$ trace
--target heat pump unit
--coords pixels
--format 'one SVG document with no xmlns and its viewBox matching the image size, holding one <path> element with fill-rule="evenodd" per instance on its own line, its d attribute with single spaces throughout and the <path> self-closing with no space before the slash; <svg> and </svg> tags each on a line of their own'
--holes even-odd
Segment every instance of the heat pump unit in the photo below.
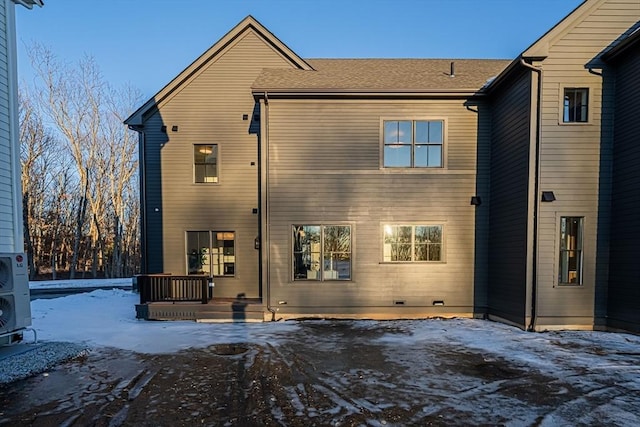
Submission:
<svg viewBox="0 0 640 427">
<path fill-rule="evenodd" d="M 30 297 L 26 257 L 24 253 L 0 253 L 0 335 L 6 334 L 23 329 L 31 325 Z"/>
</svg>

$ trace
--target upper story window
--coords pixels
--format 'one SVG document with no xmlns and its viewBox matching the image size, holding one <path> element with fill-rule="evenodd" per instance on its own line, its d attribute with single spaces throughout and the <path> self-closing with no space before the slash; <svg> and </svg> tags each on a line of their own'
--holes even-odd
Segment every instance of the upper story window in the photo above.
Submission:
<svg viewBox="0 0 640 427">
<path fill-rule="evenodd" d="M 584 123 L 588 122 L 588 114 L 589 88 L 564 88 L 563 121 L 565 123 Z"/>
<path fill-rule="evenodd" d="M 383 243 L 384 247 L 383 262 L 432 262 L 443 261 L 443 225 L 394 225 L 388 224 L 384 226 L 384 239 Z"/>
<path fill-rule="evenodd" d="M 218 157 L 218 149 L 217 144 L 194 144 L 194 181 L 197 183 L 218 183 L 218 169 L 217 165 Z"/>
<path fill-rule="evenodd" d="M 406 168 L 437 167 L 443 167 L 443 120 L 390 120 L 383 123 L 384 134 L 383 138 L 384 146 L 384 167 L 402 167 Z"/>
</svg>

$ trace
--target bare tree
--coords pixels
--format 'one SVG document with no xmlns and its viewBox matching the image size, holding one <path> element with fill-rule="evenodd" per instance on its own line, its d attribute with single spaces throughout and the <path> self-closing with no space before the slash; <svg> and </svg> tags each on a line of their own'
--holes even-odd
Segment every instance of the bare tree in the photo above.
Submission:
<svg viewBox="0 0 640 427">
<path fill-rule="evenodd" d="M 56 168 L 56 164 L 60 159 L 55 140 L 52 134 L 45 126 L 41 118 L 27 93 L 19 92 L 21 157 L 22 174 L 21 176 L 23 196 L 23 213 L 25 240 L 30 270 L 30 277 L 34 278 L 37 274 L 40 266 L 37 262 L 41 259 L 45 234 L 50 225 L 46 220 L 47 205 L 49 201 L 48 197 L 54 186 L 53 178 Z"/>
<path fill-rule="evenodd" d="M 75 215 L 73 230 L 73 242 L 69 269 L 71 278 L 75 277 L 76 269 L 82 266 L 83 272 L 90 266 L 94 278 L 101 272 L 108 276 L 118 276 L 125 273 L 123 266 L 123 239 L 125 227 L 137 230 L 137 226 L 126 219 L 129 197 L 137 197 L 130 184 L 137 171 L 136 139 L 122 123 L 126 116 L 141 99 L 138 92 L 130 88 L 119 91 L 113 90 L 103 78 L 93 58 L 86 57 L 73 66 L 58 60 L 49 49 L 41 45 L 35 45 L 30 51 L 31 60 L 42 84 L 33 97 L 58 134 L 74 166 L 73 177 L 66 175 L 64 182 L 65 187 L 77 179 L 77 188 L 71 193 Z M 50 262 L 55 271 L 56 256 Z M 62 204 L 51 204 L 57 209 L 62 208 Z M 56 238 L 61 230 L 57 229 L 55 234 Z"/>
</svg>

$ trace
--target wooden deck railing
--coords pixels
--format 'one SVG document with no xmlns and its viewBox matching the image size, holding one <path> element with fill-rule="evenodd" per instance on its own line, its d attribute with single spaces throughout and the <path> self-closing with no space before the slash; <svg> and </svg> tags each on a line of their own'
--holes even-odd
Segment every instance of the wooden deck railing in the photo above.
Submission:
<svg viewBox="0 0 640 427">
<path fill-rule="evenodd" d="M 153 274 L 149 275 L 137 275 L 137 285 L 140 295 L 140 304 L 145 304 L 151 302 L 200 302 L 205 305 L 210 301 L 208 280 L 208 276 L 175 276 L 167 274 Z"/>
</svg>

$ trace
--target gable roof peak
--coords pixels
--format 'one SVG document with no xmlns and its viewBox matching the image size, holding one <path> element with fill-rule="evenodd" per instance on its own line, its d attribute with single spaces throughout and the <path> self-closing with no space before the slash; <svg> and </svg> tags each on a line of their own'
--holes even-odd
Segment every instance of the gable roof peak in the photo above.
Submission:
<svg viewBox="0 0 640 427">
<path fill-rule="evenodd" d="M 531 45 L 523 51 L 520 57 L 527 58 L 544 58 L 548 56 L 549 50 L 555 41 L 572 28 L 577 25 L 589 15 L 593 10 L 609 0 L 584 0 L 580 4 L 555 25 L 550 29 Z"/>
<path fill-rule="evenodd" d="M 151 98 L 146 103 L 127 118 L 124 123 L 131 126 L 143 125 L 143 115 L 154 108 L 158 107 L 186 82 L 200 70 L 249 30 L 253 31 L 275 50 L 294 66 L 298 69 L 303 70 L 314 70 L 311 66 L 280 40 L 256 19 L 252 15 L 248 15 L 237 24 L 157 93 Z"/>
</svg>

